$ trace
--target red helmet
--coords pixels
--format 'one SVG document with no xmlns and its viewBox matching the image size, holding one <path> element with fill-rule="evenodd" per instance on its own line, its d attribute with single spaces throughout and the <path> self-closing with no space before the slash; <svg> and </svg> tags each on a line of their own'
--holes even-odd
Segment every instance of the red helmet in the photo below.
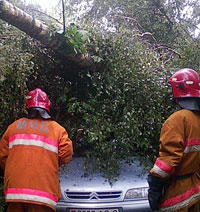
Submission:
<svg viewBox="0 0 200 212">
<path fill-rule="evenodd" d="M 26 108 L 41 108 L 47 110 L 49 113 L 50 111 L 50 101 L 47 94 L 40 89 L 38 88 L 37 88 L 33 90 L 28 93 L 28 95 L 27 95 L 25 100 Z"/>
<path fill-rule="evenodd" d="M 168 82 L 171 84 L 174 98 L 194 97 L 199 97 L 200 99 L 200 78 L 197 72 L 193 70 L 188 68 L 183 68 L 185 69 L 181 69 L 178 71 L 173 75 L 171 77 Z"/>
</svg>

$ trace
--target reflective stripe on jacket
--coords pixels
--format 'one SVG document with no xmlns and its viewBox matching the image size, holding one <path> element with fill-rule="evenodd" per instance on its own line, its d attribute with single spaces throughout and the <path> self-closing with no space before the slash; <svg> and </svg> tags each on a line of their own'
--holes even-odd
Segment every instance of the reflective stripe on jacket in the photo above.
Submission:
<svg viewBox="0 0 200 212">
<path fill-rule="evenodd" d="M 60 166 L 69 162 L 71 158 L 73 149 L 72 148 L 72 143 L 65 129 L 56 122 L 51 120 L 35 119 L 22 118 L 16 121 L 9 126 L 3 136 L 0 143 L 0 168 L 5 169 L 4 184 L 4 193 L 7 202 L 28 202 L 38 204 L 43 204 L 48 206 L 55 210 L 57 203 L 61 196 L 59 181 L 59 166 Z"/>
<path fill-rule="evenodd" d="M 178 111 L 173 114 L 167 119 L 163 125 L 161 132 L 160 139 L 160 145 L 159 156 L 156 160 L 154 165 L 150 172 L 153 174 L 169 180 L 165 188 L 164 194 L 160 206 L 161 211 L 173 211 L 188 207 L 200 201 L 200 177 L 198 173 L 200 166 L 200 115 L 185 109 L 181 109 L 183 110 Z M 189 176 L 180 178 L 175 176 Z"/>
</svg>

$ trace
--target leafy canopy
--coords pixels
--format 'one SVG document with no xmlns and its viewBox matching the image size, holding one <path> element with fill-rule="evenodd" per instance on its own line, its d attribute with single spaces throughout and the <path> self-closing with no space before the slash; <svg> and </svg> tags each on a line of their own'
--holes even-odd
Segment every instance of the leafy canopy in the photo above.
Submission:
<svg viewBox="0 0 200 212">
<path fill-rule="evenodd" d="M 0 110 L 4 112 L 0 114 L 1 136 L 8 125 L 13 121 L 26 113 L 24 106 L 24 98 L 28 90 L 39 87 L 46 91 L 52 102 L 51 112 L 53 117 L 66 128 L 73 142 L 75 154 L 84 154 L 88 160 L 94 159 L 96 168 L 100 169 L 110 180 L 116 177 L 119 170 L 119 163 L 122 159 L 129 160 L 132 155 L 144 156 L 147 161 L 153 161 L 157 155 L 160 130 L 163 122 L 174 110 L 170 102 L 167 80 L 173 72 L 182 67 L 189 67 L 199 71 L 200 64 L 199 57 L 199 37 L 194 37 L 191 32 L 197 26 L 199 19 L 194 11 L 192 19 L 180 15 L 189 2 L 183 1 L 116 1 L 95 1 L 86 7 L 86 13 L 82 12 L 78 16 L 74 16 L 74 26 L 67 22 L 66 32 L 62 35 L 67 37 L 77 53 L 83 53 L 88 52 L 93 59 L 101 63 L 99 68 L 82 69 L 68 61 L 61 55 L 46 47 L 15 28 L 2 21 L 0 23 L 0 46 L 1 50 L 0 67 Z M 71 14 L 77 14 L 81 7 L 77 7 L 78 1 L 69 1 L 71 13 L 66 9 L 66 19 Z M 52 32 L 59 29 L 53 19 L 44 18 L 45 23 L 51 27 L 54 22 L 56 27 L 52 27 Z M 190 2 L 191 7 L 195 10 L 200 6 L 196 0 L 195 6 Z M 20 7 L 31 12 L 31 7 L 26 7 L 20 2 Z M 40 16 L 34 9 L 34 14 Z M 19 2 L 12 1 L 18 5 Z"/>
</svg>

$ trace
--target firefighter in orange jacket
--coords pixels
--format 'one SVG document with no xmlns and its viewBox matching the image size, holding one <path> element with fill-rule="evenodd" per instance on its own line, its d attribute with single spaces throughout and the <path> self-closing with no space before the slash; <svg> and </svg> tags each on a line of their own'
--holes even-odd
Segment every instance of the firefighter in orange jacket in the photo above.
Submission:
<svg viewBox="0 0 200 212">
<path fill-rule="evenodd" d="M 176 72 L 169 80 L 172 87 L 173 95 L 174 99 L 181 109 L 170 116 L 165 122 L 162 127 L 160 138 L 160 145 L 159 156 L 156 160 L 153 167 L 150 171 L 148 178 L 149 188 L 148 197 L 150 206 L 153 211 L 157 210 L 171 212 L 169 211 L 184 212 L 198 212 L 198 204 L 200 200 L 200 175 L 198 174 L 200 167 L 200 78 L 196 71 L 188 68 L 184 68 Z"/>
<path fill-rule="evenodd" d="M 8 204 L 8 212 L 48 212 L 56 210 L 56 205 L 61 196 L 59 181 L 59 166 L 60 166 L 69 162 L 72 156 L 72 142 L 69 138 L 65 129 L 56 122 L 51 119 L 50 112 L 50 102 L 47 94 L 40 89 L 36 88 L 28 93 L 25 101 L 28 111 L 28 117 L 17 120 L 8 127 L 1 140 L 0 145 L 0 168 L 4 170 L 4 192 L 6 201 Z"/>
</svg>

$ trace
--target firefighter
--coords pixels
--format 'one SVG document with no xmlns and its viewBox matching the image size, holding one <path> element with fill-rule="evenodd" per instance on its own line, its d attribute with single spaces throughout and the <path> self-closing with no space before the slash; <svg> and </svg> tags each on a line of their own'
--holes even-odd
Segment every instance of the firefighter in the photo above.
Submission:
<svg viewBox="0 0 200 212">
<path fill-rule="evenodd" d="M 151 169 L 147 180 L 149 184 L 148 198 L 150 206 L 153 211 L 157 210 L 171 212 L 169 211 L 184 212 L 198 212 L 198 204 L 200 201 L 200 175 L 198 174 L 200 167 L 200 78 L 196 71 L 189 68 L 179 69 L 169 80 L 169 84 L 172 86 L 173 97 L 181 109 L 169 116 L 169 117 L 162 126 L 160 137 L 160 143 L 159 156 L 156 160 L 152 169 Z"/>
<path fill-rule="evenodd" d="M 28 117 L 21 118 L 9 125 L 0 142 L 0 168 L 4 170 L 4 192 L 6 201 L 8 205 L 8 212 L 52 212 L 56 210 L 57 203 L 61 196 L 59 180 L 59 167 L 69 162 L 72 156 L 72 142 L 69 138 L 65 129 L 56 122 L 51 119 L 50 110 L 50 101 L 46 93 L 37 88 L 28 93 L 25 102 L 28 112 Z"/>
</svg>

